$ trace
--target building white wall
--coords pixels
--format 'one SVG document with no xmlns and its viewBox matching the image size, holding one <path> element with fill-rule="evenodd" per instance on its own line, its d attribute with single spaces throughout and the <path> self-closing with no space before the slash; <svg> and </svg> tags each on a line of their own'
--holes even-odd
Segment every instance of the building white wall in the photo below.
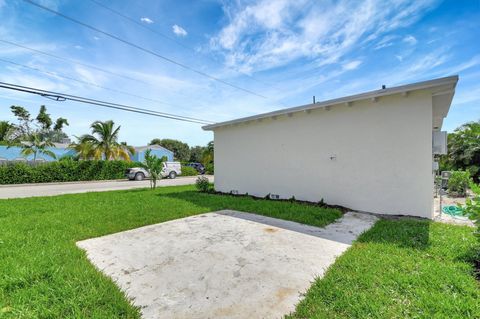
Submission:
<svg viewBox="0 0 480 319">
<path fill-rule="evenodd" d="M 377 213 L 411 215 L 432 218 L 433 179 L 432 172 L 432 99 L 430 91 L 414 91 L 406 97 L 399 94 L 380 98 L 377 102 L 367 100 L 355 102 L 352 106 L 342 105 L 332 106 L 330 110 L 317 109 L 308 114 L 304 112 L 294 113 L 291 117 L 281 116 L 276 119 L 269 119 L 216 128 L 214 132 L 215 144 L 215 189 L 225 192 L 235 190 L 257 196 L 264 196 L 269 193 L 278 194 L 283 198 L 294 197 L 301 200 L 318 201 L 323 198 L 328 204 L 337 204 L 357 210 Z"/>
</svg>

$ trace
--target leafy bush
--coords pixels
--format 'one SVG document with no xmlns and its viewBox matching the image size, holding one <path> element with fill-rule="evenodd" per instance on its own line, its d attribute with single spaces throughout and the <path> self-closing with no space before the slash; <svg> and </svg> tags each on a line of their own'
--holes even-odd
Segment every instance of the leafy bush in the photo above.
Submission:
<svg viewBox="0 0 480 319">
<path fill-rule="evenodd" d="M 207 177 L 203 176 L 199 176 L 196 180 L 196 185 L 197 189 L 201 192 L 208 192 L 210 188 L 210 183 Z"/>
<path fill-rule="evenodd" d="M 453 171 L 448 181 L 448 191 L 453 194 L 458 194 L 456 195 L 464 196 L 469 185 L 471 181 L 470 173 L 467 171 Z"/>
<path fill-rule="evenodd" d="M 472 182 L 470 185 L 470 187 L 474 194 L 473 198 L 467 198 L 466 201 L 465 207 L 462 208 L 464 214 L 468 216 L 470 219 L 474 221 L 477 227 L 477 231 L 476 234 L 479 240 L 480 240 L 480 185 L 477 185 Z M 479 255 L 480 257 L 480 253 L 479 251 Z"/>
<path fill-rule="evenodd" d="M 185 176 L 197 176 L 198 174 L 197 170 L 195 168 L 188 166 L 182 166 L 181 168 L 182 174 L 180 175 Z"/>
<path fill-rule="evenodd" d="M 214 175 L 214 164 L 212 163 L 207 163 L 209 164 L 205 165 L 205 173 L 209 175 Z"/>
<path fill-rule="evenodd" d="M 25 163 L 9 163 L 5 165 L 0 165 L 0 184 L 42 183 L 51 182 L 87 181 L 94 180 L 100 180 L 121 179 L 125 178 L 125 169 L 132 167 L 139 166 L 139 163 L 122 161 L 75 161 L 71 159 L 62 159 L 61 161 L 49 162 L 31 166 Z"/>
</svg>

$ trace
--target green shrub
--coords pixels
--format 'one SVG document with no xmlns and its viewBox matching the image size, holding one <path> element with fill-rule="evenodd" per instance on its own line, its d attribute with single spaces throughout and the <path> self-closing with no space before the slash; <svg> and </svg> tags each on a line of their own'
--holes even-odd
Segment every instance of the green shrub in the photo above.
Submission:
<svg viewBox="0 0 480 319">
<path fill-rule="evenodd" d="M 182 174 L 180 175 L 185 176 L 197 176 L 198 174 L 197 170 L 195 168 L 188 166 L 182 166 L 181 168 Z"/>
<path fill-rule="evenodd" d="M 199 176 L 196 180 L 196 185 L 197 189 L 201 192 L 208 192 L 210 188 L 210 183 L 207 177 L 203 176 Z"/>
<path fill-rule="evenodd" d="M 214 173 L 214 165 L 213 163 L 209 163 L 205 165 L 205 172 L 206 174 L 213 175 Z"/>
<path fill-rule="evenodd" d="M 467 198 L 466 201 L 465 207 L 462 207 L 463 213 L 468 216 L 471 220 L 473 220 L 477 227 L 476 236 L 477 234 L 479 241 L 480 239 L 480 185 L 474 184 L 473 181 L 470 185 L 471 190 L 474 194 L 473 198 Z M 480 250 L 479 252 L 479 258 L 480 256 Z"/>
<path fill-rule="evenodd" d="M 469 185 L 471 181 L 470 173 L 467 171 L 453 171 L 448 181 L 448 190 L 451 194 L 456 195 L 464 196 Z"/>
<path fill-rule="evenodd" d="M 42 183 L 53 182 L 85 181 L 100 180 L 121 179 L 125 178 L 125 170 L 130 167 L 139 166 L 139 163 L 122 161 L 76 161 L 72 159 L 63 159 L 60 161 L 49 162 L 31 166 L 25 163 L 10 163 L 0 166 L 0 184 Z"/>
</svg>

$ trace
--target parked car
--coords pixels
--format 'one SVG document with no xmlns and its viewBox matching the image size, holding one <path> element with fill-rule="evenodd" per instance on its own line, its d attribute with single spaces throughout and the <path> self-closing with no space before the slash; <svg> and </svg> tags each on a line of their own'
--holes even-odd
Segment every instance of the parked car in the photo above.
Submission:
<svg viewBox="0 0 480 319">
<path fill-rule="evenodd" d="M 161 172 L 161 177 L 167 177 L 171 179 L 176 179 L 177 175 L 181 175 L 181 166 L 180 162 L 163 162 L 163 168 Z M 141 167 L 133 167 L 135 168 L 130 168 L 126 170 L 126 177 L 130 180 L 135 180 L 140 181 L 151 177 L 148 171 Z"/>
<path fill-rule="evenodd" d="M 187 166 L 194 168 L 195 169 L 196 169 L 199 174 L 205 174 L 205 168 L 203 164 L 194 162 L 192 163 L 188 163 L 184 165 Z"/>
</svg>

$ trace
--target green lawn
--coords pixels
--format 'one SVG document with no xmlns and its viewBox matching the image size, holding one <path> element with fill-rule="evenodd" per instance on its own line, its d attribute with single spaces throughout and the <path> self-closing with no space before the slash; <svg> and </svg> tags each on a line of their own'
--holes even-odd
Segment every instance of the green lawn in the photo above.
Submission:
<svg viewBox="0 0 480 319">
<path fill-rule="evenodd" d="M 0 318 L 139 318 L 138 312 L 109 279 L 97 272 L 75 245 L 76 241 L 169 220 L 221 209 L 236 209 L 323 227 L 340 217 L 340 211 L 286 202 L 275 202 L 241 197 L 225 196 L 197 193 L 191 185 L 148 190 L 120 191 L 10 200 L 0 200 Z M 324 278 L 316 281 L 292 317 L 297 318 L 480 318 L 480 286 L 472 274 L 473 268 L 470 262 L 476 243 L 470 228 L 404 219 L 394 221 L 381 220 L 358 240 L 327 272 Z"/>
<path fill-rule="evenodd" d="M 480 318 L 480 283 L 474 279 L 471 261 L 478 246 L 470 228 L 409 219 L 392 221 L 382 220 L 361 236 L 353 246 L 335 262 L 322 279 L 315 282 L 306 295 L 305 299 L 301 302 L 292 318 Z"/>
<path fill-rule="evenodd" d="M 75 246 L 76 241 L 197 214 L 228 208 L 271 216 L 324 227 L 342 215 L 338 210 L 310 206 L 285 202 L 276 202 L 247 198 L 204 194 L 196 192 L 192 186 L 177 187 L 160 188 L 154 191 L 146 190 L 137 190 L 81 194 L 9 200 L 0 200 L 0 318 L 139 318 L 138 311 L 127 302 L 124 296 L 109 279 L 101 275 L 86 259 L 84 253 Z"/>
</svg>

